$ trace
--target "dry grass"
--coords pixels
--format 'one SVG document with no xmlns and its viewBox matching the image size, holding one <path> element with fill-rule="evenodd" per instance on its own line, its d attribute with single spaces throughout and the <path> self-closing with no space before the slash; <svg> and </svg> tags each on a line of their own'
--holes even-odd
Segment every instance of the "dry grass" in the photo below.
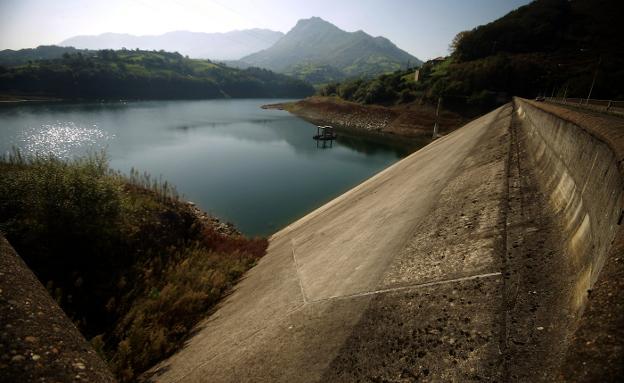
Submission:
<svg viewBox="0 0 624 383">
<path fill-rule="evenodd" d="M 201 222 L 187 205 L 179 201 L 174 188 L 160 180 L 155 182 L 147 175 L 133 171 L 128 178 L 110 170 L 104 155 L 100 154 L 73 161 L 63 161 L 50 157 L 23 157 L 17 152 L 0 160 L 0 228 L 21 255 L 97 350 L 103 355 L 122 382 L 133 381 L 142 372 L 177 349 L 197 322 L 206 316 L 214 306 L 249 268 L 266 252 L 267 240 L 221 234 Z"/>
</svg>

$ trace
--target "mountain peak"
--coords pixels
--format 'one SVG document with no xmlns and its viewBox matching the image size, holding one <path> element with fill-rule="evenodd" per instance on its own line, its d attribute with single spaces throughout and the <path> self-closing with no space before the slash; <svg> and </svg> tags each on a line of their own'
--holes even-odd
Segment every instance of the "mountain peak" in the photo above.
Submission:
<svg viewBox="0 0 624 383">
<path fill-rule="evenodd" d="M 302 30 L 308 31 L 313 30 L 330 30 L 344 32 L 333 24 L 319 17 L 315 16 L 307 19 L 300 19 L 290 32 L 295 32 Z"/>
<path fill-rule="evenodd" d="M 388 40 L 382 37 L 373 37 L 363 31 L 351 32 L 344 31 L 333 24 L 319 17 L 312 17 L 307 19 L 302 19 L 282 38 L 268 49 L 252 54 L 241 59 L 248 64 L 294 75 L 300 78 L 318 83 L 327 80 L 338 80 L 336 73 L 342 73 L 342 78 L 358 76 L 369 76 L 393 71 L 401 67 L 406 62 L 420 62 L 417 58 L 398 48 Z M 331 74 L 331 78 L 317 73 L 326 74 Z M 300 72 L 306 74 L 300 76 Z"/>
<path fill-rule="evenodd" d="M 320 24 L 332 24 L 318 16 L 314 16 L 306 19 L 302 19 L 298 20 L 297 24 L 315 24 L 313 23 Z"/>
</svg>

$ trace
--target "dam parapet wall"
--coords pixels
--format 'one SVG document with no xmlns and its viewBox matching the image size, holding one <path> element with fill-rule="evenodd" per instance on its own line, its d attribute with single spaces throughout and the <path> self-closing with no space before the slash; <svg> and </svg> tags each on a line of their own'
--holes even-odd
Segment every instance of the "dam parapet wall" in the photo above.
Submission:
<svg viewBox="0 0 624 383">
<path fill-rule="evenodd" d="M 571 314 L 580 318 L 570 336 L 566 357 L 561 374 L 565 381 L 613 381 L 622 375 L 623 354 L 622 347 L 624 316 L 623 254 L 624 234 L 622 229 L 624 209 L 624 120 L 604 115 L 580 112 L 540 102 L 516 99 L 516 111 L 526 135 L 527 146 L 542 192 L 548 196 L 552 216 L 561 231 L 561 243 L 550 245 L 559 247 L 565 255 L 565 263 L 560 265 L 560 272 L 570 274 L 571 301 L 563 305 Z"/>
<path fill-rule="evenodd" d="M 29 268 L 4 237 L 0 236 L 0 382 L 90 382 L 107 383 L 116 381 L 105 363 L 86 340 Z"/>
</svg>

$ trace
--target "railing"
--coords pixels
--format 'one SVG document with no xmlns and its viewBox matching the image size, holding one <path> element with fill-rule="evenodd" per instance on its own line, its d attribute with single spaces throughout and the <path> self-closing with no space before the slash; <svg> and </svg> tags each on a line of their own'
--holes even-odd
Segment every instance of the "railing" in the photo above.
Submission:
<svg viewBox="0 0 624 383">
<path fill-rule="evenodd" d="M 624 101 L 603 100 L 580 98 L 563 98 L 547 97 L 545 101 L 582 108 L 624 116 Z"/>
</svg>

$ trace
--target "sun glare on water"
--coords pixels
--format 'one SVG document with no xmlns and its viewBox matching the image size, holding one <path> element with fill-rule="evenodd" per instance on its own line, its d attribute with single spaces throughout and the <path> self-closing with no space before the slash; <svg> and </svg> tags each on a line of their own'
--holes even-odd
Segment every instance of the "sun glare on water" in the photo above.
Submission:
<svg viewBox="0 0 624 383">
<path fill-rule="evenodd" d="M 98 150 L 106 146 L 106 142 L 114 138 L 114 135 L 103 131 L 96 125 L 86 126 L 82 126 L 70 121 L 52 123 L 50 124 L 44 124 L 37 128 L 33 127 L 23 131 L 18 139 L 22 142 L 22 147 L 25 154 L 50 154 L 60 157 L 67 157 L 78 154 L 84 154 L 85 150 Z"/>
</svg>

